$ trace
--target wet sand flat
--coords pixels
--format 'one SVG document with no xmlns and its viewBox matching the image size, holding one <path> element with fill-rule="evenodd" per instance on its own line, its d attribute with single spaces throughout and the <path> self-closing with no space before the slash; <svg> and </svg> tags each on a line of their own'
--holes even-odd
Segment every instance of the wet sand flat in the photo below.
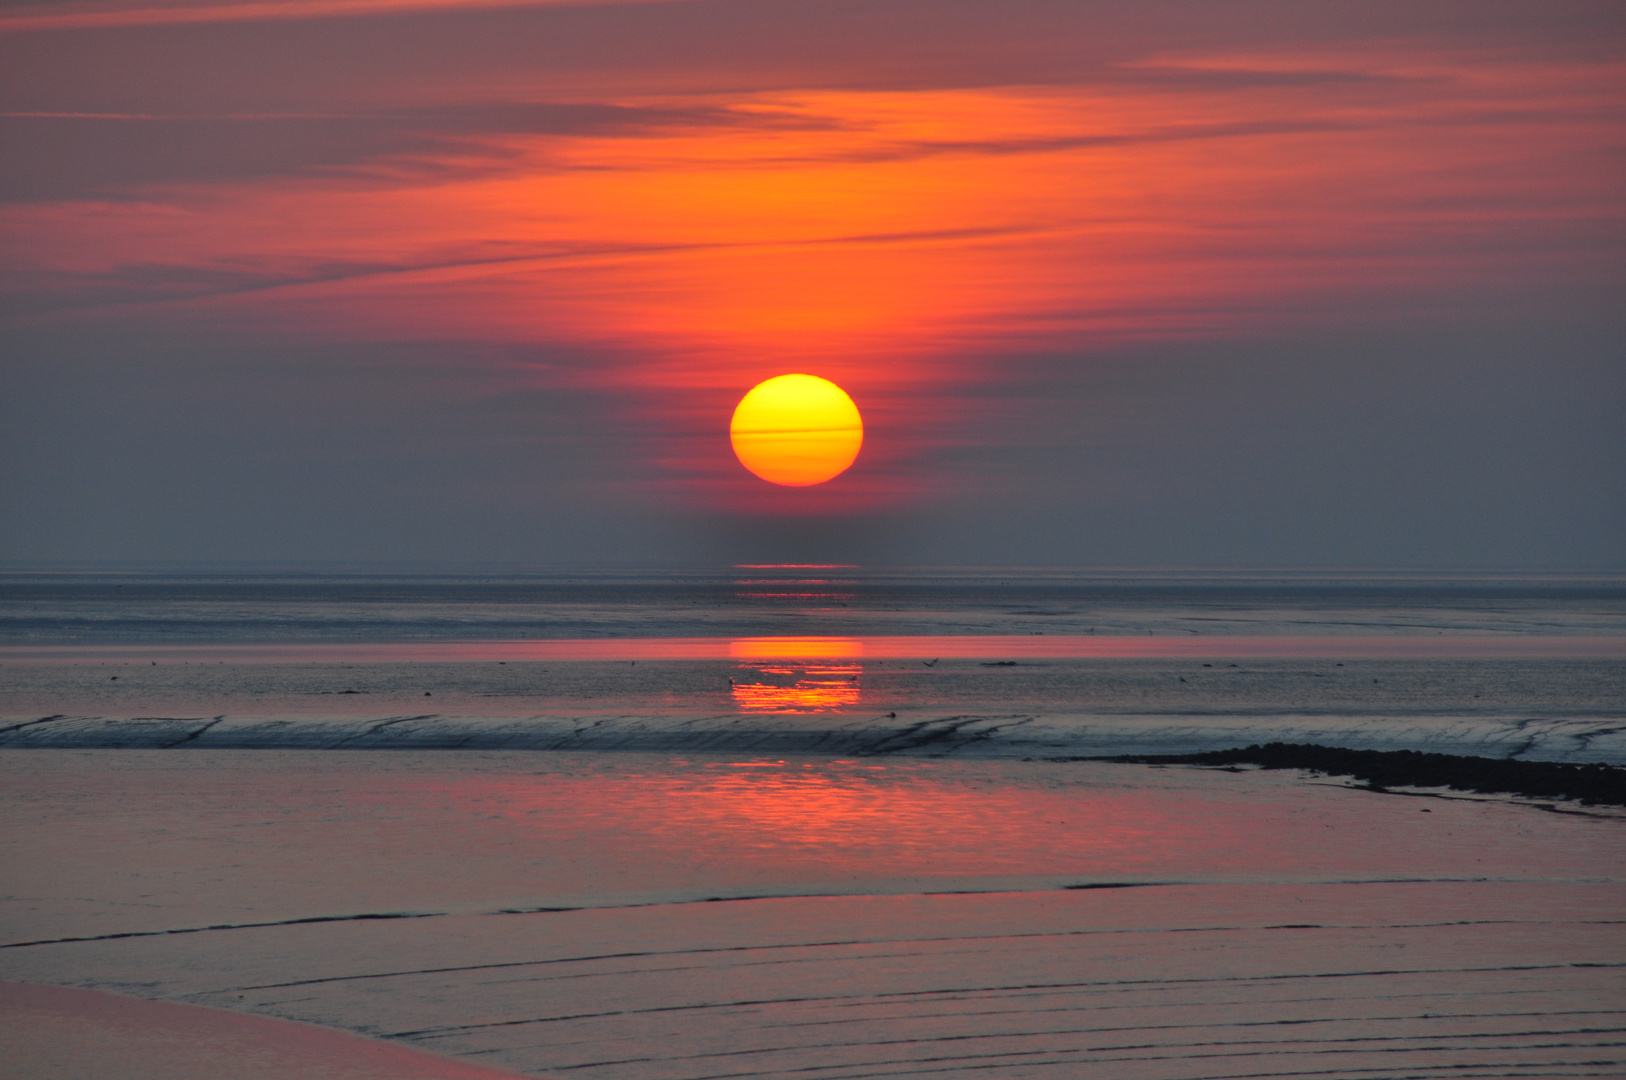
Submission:
<svg viewBox="0 0 1626 1080">
<path fill-rule="evenodd" d="M 143 1000 L 100 991 L 0 982 L 0 1058 L 8 1076 L 87 1080 L 115 1077 L 123 1080 L 281 1080 L 296 1076 L 306 1080 L 513 1080 L 514 1075 L 328 1029 L 195 1006 Z"/>
<path fill-rule="evenodd" d="M 21 663 L 0 658 L 0 747 L 248 749 L 482 749 L 890 756 L 915 754 L 1019 758 L 1199 752 L 1275 741 L 1584 763 L 1626 761 L 1626 670 L 1618 637 L 1615 656 L 1440 657 L 1428 653 L 1498 639 L 1392 638 L 1420 657 L 1270 656 L 1227 660 L 1223 642 L 1187 658 L 1013 658 L 1028 639 L 1006 639 L 1005 659 L 751 656 L 689 661 L 662 660 L 653 652 L 625 661 L 345 661 L 306 645 L 307 663 L 278 660 L 173 660 L 66 650 L 76 661 Z M 715 649 L 761 650 L 761 641 L 719 639 Z M 1594 639 L 1553 638 L 1566 648 Z M 645 647 L 645 642 L 611 641 L 616 648 Z"/>
<path fill-rule="evenodd" d="M 1381 795 L 1299 775 L 1079 763 L 537 753 L 36 750 L 0 753 L 6 799 L 0 839 L 8 886 L 0 910 L 3 978 L 94 989 L 321 1025 L 506 1071 L 605 1078 L 993 1076 L 1619 1075 L 1626 1001 L 1626 852 L 1620 814 L 1553 812 L 1507 800 Z"/>
</svg>

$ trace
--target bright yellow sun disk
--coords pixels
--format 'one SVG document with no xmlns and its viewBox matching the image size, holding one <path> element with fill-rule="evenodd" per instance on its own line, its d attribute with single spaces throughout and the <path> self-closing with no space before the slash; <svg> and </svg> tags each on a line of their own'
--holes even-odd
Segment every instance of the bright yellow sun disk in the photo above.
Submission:
<svg viewBox="0 0 1626 1080">
<path fill-rule="evenodd" d="M 805 374 L 788 374 L 766 380 L 749 391 L 736 406 L 730 426 L 731 445 L 742 464 L 760 478 L 784 486 L 808 486 L 826 482 L 846 470 L 857 458 L 863 439 L 862 418 L 850 397 L 831 381 Z"/>
</svg>

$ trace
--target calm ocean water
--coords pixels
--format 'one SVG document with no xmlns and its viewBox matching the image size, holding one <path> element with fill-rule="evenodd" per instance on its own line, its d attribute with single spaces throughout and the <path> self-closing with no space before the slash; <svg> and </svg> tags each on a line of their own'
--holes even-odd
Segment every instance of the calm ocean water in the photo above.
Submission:
<svg viewBox="0 0 1626 1080">
<path fill-rule="evenodd" d="M 0 575 L 0 645 L 53 644 L 355 642 L 779 635 L 1163 634 L 1186 635 L 1373 634 L 1626 635 L 1626 576 L 1546 575 L 1352 575 L 1205 573 L 1073 573 L 1050 571 L 775 566 L 706 572 L 486 577 L 326 576 Z"/>
<path fill-rule="evenodd" d="M 760 566 L 701 573 L 498 577 L 27 575 L 0 579 L 0 745 L 429 746 L 1033 756 L 1202 749 L 1275 739 L 1393 748 L 1402 746 L 1558 760 L 1626 761 L 1626 578 L 1597 576 L 1152 574 Z"/>
</svg>

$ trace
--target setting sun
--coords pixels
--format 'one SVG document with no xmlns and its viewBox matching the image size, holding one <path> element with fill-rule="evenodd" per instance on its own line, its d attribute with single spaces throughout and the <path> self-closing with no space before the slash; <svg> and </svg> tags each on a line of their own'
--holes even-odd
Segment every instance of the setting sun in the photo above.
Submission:
<svg viewBox="0 0 1626 1080">
<path fill-rule="evenodd" d="M 789 374 L 763 381 L 748 392 L 737 405 L 730 426 L 731 444 L 742 465 L 760 478 L 784 486 L 808 486 L 826 482 L 846 470 L 855 461 L 864 439 L 861 415 L 850 397 L 831 381 L 805 374 Z"/>
</svg>

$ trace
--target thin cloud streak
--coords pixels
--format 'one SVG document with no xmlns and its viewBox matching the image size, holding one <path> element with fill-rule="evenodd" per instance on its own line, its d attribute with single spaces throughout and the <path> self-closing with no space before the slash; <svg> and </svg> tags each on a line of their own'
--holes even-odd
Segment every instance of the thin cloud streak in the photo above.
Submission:
<svg viewBox="0 0 1626 1080">
<path fill-rule="evenodd" d="M 39 314 L 97 315 L 119 310 L 172 309 L 200 302 L 350 283 L 413 279 L 432 282 L 517 271 L 591 265 L 673 255 L 757 249 L 774 252 L 806 249 L 911 245 L 1028 236 L 1065 230 L 1035 226 L 974 228 L 752 242 L 579 246 L 567 249 L 495 256 L 470 256 L 404 264 L 324 266 L 301 274 L 272 275 L 220 268 L 179 268 L 159 263 L 132 263 L 104 273 L 84 275 L 62 274 L 46 282 L 45 297 L 29 308 Z M 26 319 L 30 324 L 46 320 Z"/>
<path fill-rule="evenodd" d="M 107 5 L 63 11 L 61 5 L 0 17 L 0 34 L 51 31 L 96 30 L 220 23 L 281 21 L 391 16 L 427 12 L 538 7 L 552 7 L 672 2 L 668 0 L 262 0 L 238 3 L 139 7 Z"/>
<path fill-rule="evenodd" d="M 0 112 L 0 142 L 14 149 L 0 165 L 0 201 L 40 202 L 79 198 L 141 199 L 155 184 L 241 180 L 259 177 L 355 177 L 376 182 L 392 176 L 398 184 L 478 175 L 515 167 L 522 152 L 510 142 L 522 136 L 633 137 L 709 129 L 754 130 L 818 123 L 813 119 L 699 103 L 637 105 L 613 102 L 497 102 L 339 113 L 272 113 L 212 115 Z"/>
</svg>

